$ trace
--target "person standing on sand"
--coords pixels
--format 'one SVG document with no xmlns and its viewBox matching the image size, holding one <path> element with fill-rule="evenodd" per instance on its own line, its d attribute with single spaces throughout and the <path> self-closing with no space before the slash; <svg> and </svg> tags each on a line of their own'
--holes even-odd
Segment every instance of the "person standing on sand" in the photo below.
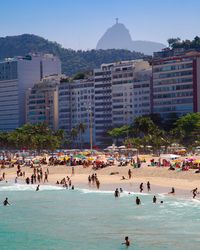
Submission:
<svg viewBox="0 0 200 250">
<path fill-rule="evenodd" d="M 143 183 L 141 183 L 140 186 L 140 192 L 143 192 Z"/>
<path fill-rule="evenodd" d="M 76 174 L 75 173 L 74 166 L 72 166 L 72 175 Z"/>
<path fill-rule="evenodd" d="M 196 188 L 191 191 L 193 194 L 193 199 L 195 199 L 195 196 L 196 198 L 198 188 Z"/>
<path fill-rule="evenodd" d="M 149 180 L 147 183 L 147 188 L 148 192 L 151 191 L 151 188 Z"/>
<path fill-rule="evenodd" d="M 94 186 L 95 177 L 93 173 L 91 177 L 92 183 Z"/>
<path fill-rule="evenodd" d="M 88 179 L 88 183 L 90 187 L 91 184 L 91 178 L 89 174 Z"/>
<path fill-rule="evenodd" d="M 129 180 L 130 178 L 131 180 L 132 174 L 132 172 L 130 168 L 128 171 Z"/>
<path fill-rule="evenodd" d="M 48 182 L 48 176 L 47 172 L 45 172 L 44 177 L 44 183 L 47 182 Z"/>
<path fill-rule="evenodd" d="M 100 183 L 97 177 L 96 180 L 96 185 L 98 190 L 100 187 Z"/>
</svg>

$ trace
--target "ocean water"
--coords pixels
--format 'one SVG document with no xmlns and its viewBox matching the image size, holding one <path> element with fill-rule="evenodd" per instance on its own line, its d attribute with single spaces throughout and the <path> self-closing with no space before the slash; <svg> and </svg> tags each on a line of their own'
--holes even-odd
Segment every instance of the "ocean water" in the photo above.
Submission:
<svg viewBox="0 0 200 250">
<path fill-rule="evenodd" d="M 179 199 L 162 195 L 158 195 L 158 201 L 163 200 L 164 204 L 152 204 L 152 195 L 139 195 L 142 202 L 142 206 L 135 206 L 135 200 L 136 194 L 129 194 L 125 192 L 119 199 L 115 199 L 112 191 L 92 191 L 87 189 L 71 190 L 66 190 L 58 187 L 50 186 L 42 186 L 40 192 L 35 192 L 35 186 L 18 185 L 13 184 L 5 186 L 0 185 L 0 201 L 8 196 L 11 206 L 5 207 L 0 205 L 0 250 L 23 250 L 27 249 L 46 250 L 108 250 L 127 249 L 122 243 L 125 236 L 129 236 L 131 245 L 128 249 L 141 250 L 163 250 L 167 249 L 172 250 L 191 250 L 200 249 L 200 202 L 188 199 Z"/>
</svg>

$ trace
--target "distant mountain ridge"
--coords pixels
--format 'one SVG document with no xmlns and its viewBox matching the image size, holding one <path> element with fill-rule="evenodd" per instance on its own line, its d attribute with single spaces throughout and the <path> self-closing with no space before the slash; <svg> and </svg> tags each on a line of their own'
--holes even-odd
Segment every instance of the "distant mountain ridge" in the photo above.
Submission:
<svg viewBox="0 0 200 250">
<path fill-rule="evenodd" d="M 31 34 L 25 34 L 21 35 L 15 36 L 0 37 L 0 60 L 8 57 L 21 56 L 27 55 L 29 53 L 51 53 L 58 56 L 61 60 L 62 64 L 62 72 L 70 76 L 78 72 L 90 71 L 91 70 L 99 67 L 103 63 L 108 63 L 125 60 L 129 60 L 140 59 L 144 57 L 142 53 L 127 51 L 129 50 L 119 50 L 115 49 L 103 50 L 93 50 L 83 51 L 79 50 L 77 51 L 70 49 L 65 49 L 59 43 L 49 41 L 41 37 Z"/>
<path fill-rule="evenodd" d="M 104 34 L 99 40 L 97 44 L 96 49 L 126 49 L 131 51 L 135 51 L 143 53 L 147 55 L 152 55 L 153 53 L 154 52 L 159 51 L 167 46 L 161 43 L 149 41 L 133 41 L 130 34 L 129 30 L 126 28 L 124 24 L 118 22 L 109 28 L 107 30 Z"/>
</svg>

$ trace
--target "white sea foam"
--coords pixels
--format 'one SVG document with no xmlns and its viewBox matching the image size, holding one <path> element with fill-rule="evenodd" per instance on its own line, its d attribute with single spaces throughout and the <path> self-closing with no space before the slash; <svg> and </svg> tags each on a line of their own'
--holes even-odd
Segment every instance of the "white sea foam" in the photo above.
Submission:
<svg viewBox="0 0 200 250">
<path fill-rule="evenodd" d="M 107 190 L 96 190 L 90 189 L 80 188 L 76 188 L 76 190 L 77 190 L 84 194 L 104 194 L 108 195 L 112 194 L 113 196 L 114 192 L 115 191 Z M 126 197 L 132 195 L 139 195 L 137 196 L 142 195 L 140 196 L 150 195 L 146 193 L 138 193 L 126 191 L 124 190 L 121 194 L 120 192 L 120 197 Z"/>
<path fill-rule="evenodd" d="M 191 207 L 198 207 L 199 209 L 200 200 L 196 199 L 185 199 L 179 198 L 181 199 L 177 199 L 174 201 L 170 200 L 172 201 L 168 201 L 165 203 L 169 206 L 176 208 L 182 208 L 186 207 L 184 208 Z"/>
<path fill-rule="evenodd" d="M 94 193 L 101 194 L 113 194 L 113 191 L 100 190 L 96 190 L 81 188 L 76 188 L 76 190 L 77 190 L 84 194 Z"/>
<path fill-rule="evenodd" d="M 0 191 L 35 191 L 37 186 L 37 185 L 33 184 L 35 185 L 20 184 L 16 183 L 18 184 L 10 184 L 4 185 L 0 185 Z M 64 188 L 52 185 L 40 185 L 40 191 L 53 190 L 63 190 Z"/>
</svg>

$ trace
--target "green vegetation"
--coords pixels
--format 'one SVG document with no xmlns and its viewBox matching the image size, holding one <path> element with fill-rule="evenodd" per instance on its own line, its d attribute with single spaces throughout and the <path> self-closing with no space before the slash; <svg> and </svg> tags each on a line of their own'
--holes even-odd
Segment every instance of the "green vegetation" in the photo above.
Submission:
<svg viewBox="0 0 200 250">
<path fill-rule="evenodd" d="M 84 72 L 94 70 L 92 69 L 97 68 L 103 63 L 109 63 L 117 61 L 128 60 L 139 59 L 143 58 L 144 54 L 137 52 L 133 52 L 126 50 L 118 50 L 114 49 L 104 50 L 92 50 L 84 51 L 80 50 L 76 51 L 75 50 L 62 48 L 62 46 L 55 42 L 51 42 L 41 37 L 34 35 L 26 34 L 16 36 L 8 36 L 4 38 L 0 38 L 0 59 L 3 59 L 7 57 L 24 56 L 31 52 L 32 53 L 50 53 L 56 55 L 61 59 L 62 65 L 62 72 L 69 76 L 76 74 L 78 72 Z"/>
<path fill-rule="evenodd" d="M 40 151 L 44 149 L 49 150 L 54 150 L 61 147 L 62 144 L 64 139 L 64 132 L 63 130 L 59 130 L 55 132 L 50 129 L 45 123 L 41 123 L 41 124 L 34 125 L 30 124 L 26 124 L 21 127 L 16 129 L 16 130 L 9 132 L 1 132 L 0 135 L 0 147 L 4 149 L 21 149 L 25 148 L 31 150 L 35 150 Z"/>
<path fill-rule="evenodd" d="M 169 127 L 166 128 L 165 124 L 160 121 L 159 116 L 154 115 L 137 117 L 131 125 L 127 127 L 123 126 L 119 128 L 114 128 L 107 133 L 113 140 L 117 139 L 121 139 L 121 143 L 122 142 L 129 147 L 135 147 L 145 152 L 150 146 L 155 153 L 159 153 L 161 146 L 166 148 L 175 142 L 181 145 L 191 149 L 193 147 L 200 145 L 200 113 L 190 113 L 177 119 L 170 127 L 171 128 L 169 131 Z M 125 134 L 129 136 L 125 138 Z"/>
<path fill-rule="evenodd" d="M 118 128 L 114 128 L 114 129 L 108 131 L 108 135 L 114 139 L 116 144 L 117 142 L 118 144 L 118 140 L 121 139 L 125 138 L 126 135 L 128 135 L 129 127 L 126 125 L 123 126 Z"/>
<path fill-rule="evenodd" d="M 85 79 L 85 73 L 82 72 L 78 72 L 78 74 L 77 72 L 73 78 L 73 80 L 78 80 Z"/>
<path fill-rule="evenodd" d="M 193 40 L 182 40 L 182 42 L 180 38 L 172 38 L 168 39 L 168 43 L 170 48 L 174 49 L 179 48 L 183 48 L 187 50 L 188 49 L 200 49 L 200 37 L 196 36 Z"/>
</svg>

